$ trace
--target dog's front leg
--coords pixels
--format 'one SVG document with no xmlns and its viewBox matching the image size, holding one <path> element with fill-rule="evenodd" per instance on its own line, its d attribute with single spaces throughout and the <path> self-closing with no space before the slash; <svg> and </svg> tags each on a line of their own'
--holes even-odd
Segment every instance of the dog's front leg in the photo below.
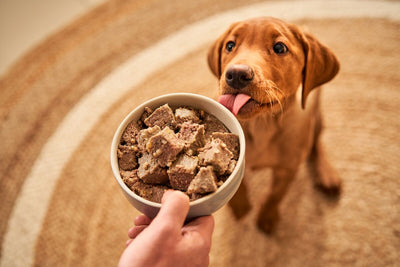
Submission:
<svg viewBox="0 0 400 267">
<path fill-rule="evenodd" d="M 322 148 L 320 143 L 315 145 L 309 158 L 309 161 L 311 169 L 314 173 L 315 179 L 315 186 L 322 191 L 328 195 L 334 197 L 339 197 L 341 190 L 341 180 L 335 169 L 329 163 L 325 156 L 324 150 Z"/>
<path fill-rule="evenodd" d="M 229 204 L 232 209 L 234 215 L 237 220 L 241 218 L 247 214 L 250 211 L 251 207 L 247 194 L 247 188 L 244 180 L 240 185 L 238 190 L 233 197 L 229 202 Z"/>
<path fill-rule="evenodd" d="M 315 178 L 315 184 L 317 188 L 318 188 L 330 196 L 336 197 L 340 195 L 341 189 L 341 180 L 338 174 L 328 161 L 325 154 L 320 138 L 323 127 L 322 119 L 320 113 L 318 113 L 317 118 L 315 131 L 314 142 L 308 161 Z"/>
<path fill-rule="evenodd" d="M 296 174 L 296 170 L 291 169 L 277 168 L 273 168 L 273 181 L 271 191 L 262 207 L 258 216 L 258 227 L 264 232 L 268 234 L 272 233 L 279 220 L 279 213 L 278 208 L 280 203 L 287 191 Z"/>
</svg>

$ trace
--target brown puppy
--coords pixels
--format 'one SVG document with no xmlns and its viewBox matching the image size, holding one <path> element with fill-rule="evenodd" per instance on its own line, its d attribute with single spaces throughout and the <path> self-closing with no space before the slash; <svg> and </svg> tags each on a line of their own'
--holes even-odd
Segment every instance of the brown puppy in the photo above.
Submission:
<svg viewBox="0 0 400 267">
<path fill-rule="evenodd" d="M 273 171 L 273 181 L 272 190 L 266 201 L 262 205 L 258 218 L 258 227 L 269 234 L 279 220 L 278 206 L 293 179 L 300 164 L 308 158 L 310 165 L 315 173 L 315 184 L 326 192 L 337 194 L 340 192 L 341 181 L 335 171 L 326 160 L 319 138 L 322 128 L 321 116 L 319 106 L 319 90 L 312 90 L 329 81 L 336 75 L 339 69 L 339 63 L 334 54 L 312 36 L 303 32 L 297 27 L 277 19 L 263 17 L 235 23 L 218 38 L 209 50 L 208 61 L 211 71 L 219 78 L 219 101 L 233 112 L 241 122 L 246 136 L 246 167 L 254 168 L 271 167 Z M 250 210 L 245 180 L 230 204 L 237 219 L 243 216 Z"/>
</svg>

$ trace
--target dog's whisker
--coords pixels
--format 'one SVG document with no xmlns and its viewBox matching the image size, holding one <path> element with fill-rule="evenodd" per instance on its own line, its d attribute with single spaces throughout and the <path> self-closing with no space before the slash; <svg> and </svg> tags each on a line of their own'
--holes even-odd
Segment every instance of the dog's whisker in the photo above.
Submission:
<svg viewBox="0 0 400 267">
<path fill-rule="evenodd" d="M 273 81 L 269 80 L 265 80 L 264 82 L 263 80 L 264 86 L 261 87 L 265 89 L 264 90 L 266 96 L 271 104 L 271 105 L 275 105 L 275 104 L 279 105 L 281 113 L 282 111 L 283 113 L 283 104 L 281 100 L 280 101 L 281 98 L 284 99 L 284 93 Z M 279 95 L 282 96 L 280 99 Z M 269 111 L 272 112 L 272 111 L 273 110 Z"/>
<path fill-rule="evenodd" d="M 283 106 L 281 101 L 275 92 L 273 92 L 275 100 L 276 100 L 276 104 L 278 104 L 280 108 L 280 111 L 283 112 Z"/>
</svg>

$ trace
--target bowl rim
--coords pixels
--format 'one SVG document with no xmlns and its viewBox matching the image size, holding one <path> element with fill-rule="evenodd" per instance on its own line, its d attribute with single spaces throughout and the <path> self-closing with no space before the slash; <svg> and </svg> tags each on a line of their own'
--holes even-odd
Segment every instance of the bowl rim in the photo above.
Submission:
<svg viewBox="0 0 400 267">
<path fill-rule="evenodd" d="M 146 205 L 156 208 L 161 208 L 161 203 L 153 202 L 142 197 L 133 192 L 123 181 L 119 171 L 118 159 L 116 153 L 121 136 L 126 127 L 132 120 L 134 114 L 155 102 L 159 102 L 166 98 L 165 103 L 168 103 L 167 99 L 179 97 L 191 97 L 202 101 L 211 103 L 223 111 L 232 122 L 238 133 L 240 150 L 238 159 L 234 170 L 224 182 L 216 191 L 212 193 L 190 202 L 190 207 L 196 206 L 212 198 L 216 194 L 224 189 L 234 178 L 240 170 L 240 164 L 244 165 L 245 151 L 245 142 L 243 129 L 235 116 L 224 106 L 212 98 L 203 95 L 192 93 L 169 93 L 152 98 L 145 101 L 129 112 L 122 121 L 115 132 L 112 140 L 110 156 L 112 171 L 116 180 L 125 193 L 132 197 L 136 200 Z M 232 133 L 232 129 L 229 129 L 224 122 L 224 124 Z M 185 106 L 193 107 L 190 104 Z M 207 113 L 211 112 L 206 111 Z"/>
</svg>

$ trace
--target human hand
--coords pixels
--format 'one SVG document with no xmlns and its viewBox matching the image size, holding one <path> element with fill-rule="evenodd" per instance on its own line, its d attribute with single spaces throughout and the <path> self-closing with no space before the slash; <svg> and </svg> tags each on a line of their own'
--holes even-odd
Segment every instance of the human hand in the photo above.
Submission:
<svg viewBox="0 0 400 267">
<path fill-rule="evenodd" d="M 161 210 L 153 220 L 144 215 L 138 216 L 134 222 L 135 226 L 128 230 L 128 235 L 131 239 L 127 241 L 127 246 L 120 259 L 119 267 L 148 266 L 208 266 L 209 262 L 209 254 L 211 246 L 212 233 L 214 228 L 214 220 L 212 216 L 208 216 L 200 217 L 184 225 L 185 218 L 189 210 L 189 199 L 183 192 L 170 190 L 163 194 Z"/>
</svg>

